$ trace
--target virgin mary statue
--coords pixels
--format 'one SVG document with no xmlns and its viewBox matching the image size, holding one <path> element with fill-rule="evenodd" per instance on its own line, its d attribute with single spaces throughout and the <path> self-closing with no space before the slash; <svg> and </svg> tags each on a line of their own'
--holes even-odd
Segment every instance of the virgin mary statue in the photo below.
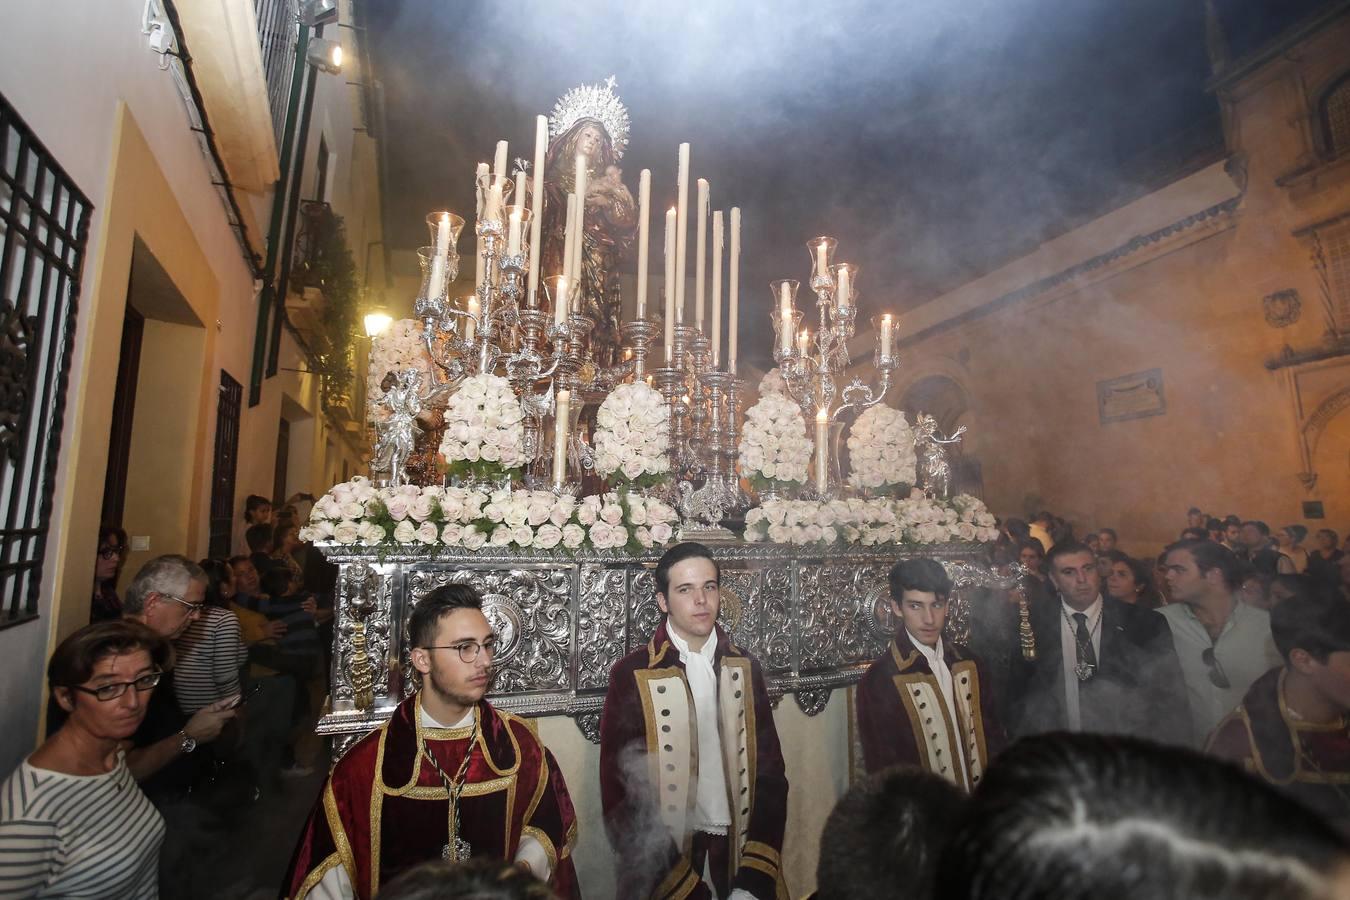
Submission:
<svg viewBox="0 0 1350 900">
<path fill-rule="evenodd" d="M 545 197 L 542 227 L 541 271 L 545 276 L 562 272 L 568 194 L 575 192 L 575 158 L 582 153 L 587 159 L 587 182 L 579 284 L 571 286 L 573 292 L 580 290 L 581 311 L 597 323 L 591 337 L 592 357 L 603 368 L 617 363 L 621 344 L 620 325 L 622 299 L 617 270 L 636 233 L 637 212 L 634 198 L 623 183 L 618 165 L 628 140 L 629 116 L 614 91 L 615 79 L 611 76 L 604 84 L 574 88 L 558 101 L 550 117 L 550 141 L 545 160 Z"/>
</svg>

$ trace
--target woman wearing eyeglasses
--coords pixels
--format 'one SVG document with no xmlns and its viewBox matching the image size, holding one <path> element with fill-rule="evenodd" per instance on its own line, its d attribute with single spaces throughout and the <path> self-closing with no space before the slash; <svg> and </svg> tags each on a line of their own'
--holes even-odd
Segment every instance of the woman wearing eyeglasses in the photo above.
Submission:
<svg viewBox="0 0 1350 900">
<path fill-rule="evenodd" d="M 111 621 L 122 618 L 122 604 L 116 592 L 116 583 L 127 552 L 127 537 L 125 531 L 113 524 L 100 527 L 90 619 L 91 622 Z"/>
<path fill-rule="evenodd" d="M 88 625 L 60 643 L 48 664 L 48 680 L 52 695 L 68 718 L 0 787 L 0 897 L 91 897 L 154 898 L 158 896 L 158 858 L 165 831 L 163 819 L 138 786 L 128 768 L 121 745 L 139 728 L 171 652 L 167 641 L 140 623 L 123 620 Z"/>
</svg>

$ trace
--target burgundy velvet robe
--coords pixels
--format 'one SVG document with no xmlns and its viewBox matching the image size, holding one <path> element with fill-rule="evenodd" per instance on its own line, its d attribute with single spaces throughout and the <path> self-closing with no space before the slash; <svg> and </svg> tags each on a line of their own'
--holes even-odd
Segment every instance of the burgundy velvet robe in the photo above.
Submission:
<svg viewBox="0 0 1350 900">
<path fill-rule="evenodd" d="M 617 896 L 629 900 L 637 898 L 709 898 L 710 890 L 692 866 L 691 852 L 699 761 L 694 703 L 678 651 L 671 645 L 664 622 L 648 644 L 628 655 L 612 668 L 601 725 L 600 780 L 606 831 L 618 859 Z M 765 682 L 758 663 L 719 628 L 714 668 L 717 673 L 720 735 L 731 810 L 729 876 L 732 888 L 744 888 L 760 900 L 787 899 L 780 858 L 785 825 L 788 782 Z"/>
<path fill-rule="evenodd" d="M 1285 669 L 1280 667 L 1269 671 L 1252 684 L 1240 706 L 1223 719 L 1210 736 L 1207 753 L 1239 763 L 1248 772 L 1278 788 L 1321 814 L 1344 834 L 1350 835 L 1350 733 L 1344 723 L 1325 724 L 1300 721 L 1290 715 L 1284 701 L 1282 686 Z"/>
<path fill-rule="evenodd" d="M 937 680 L 926 658 L 913 644 L 908 632 L 902 630 L 887 651 L 868 668 L 858 687 L 856 698 L 857 721 L 866 770 L 870 773 L 895 765 L 910 765 L 938 774 L 967 791 L 975 789 L 991 759 L 1004 745 L 1004 735 L 993 711 L 992 692 L 987 688 L 982 667 L 966 648 L 943 639 L 943 657 L 952 675 L 958 720 L 953 722 Z M 964 749 L 964 761 L 958 750 Z"/>
<path fill-rule="evenodd" d="M 428 747 L 445 773 L 454 778 L 469 748 L 470 729 L 429 729 L 419 724 L 420 691 L 400 704 L 388 722 L 359 741 L 337 762 L 302 833 L 285 882 L 285 897 L 304 896 L 333 866 L 344 866 L 359 898 L 370 900 L 386 882 L 421 862 L 439 859 L 449 831 L 449 805 L 443 779 L 421 754 Z M 513 860 L 523 837 L 529 835 L 543 844 L 552 866 L 551 886 L 563 898 L 579 897 L 571 854 L 576 836 L 575 812 L 562 775 L 554 759 L 522 719 L 496 710 L 484 699 L 477 707 L 480 729 L 461 795 L 461 837 L 470 843 L 472 857 Z"/>
</svg>

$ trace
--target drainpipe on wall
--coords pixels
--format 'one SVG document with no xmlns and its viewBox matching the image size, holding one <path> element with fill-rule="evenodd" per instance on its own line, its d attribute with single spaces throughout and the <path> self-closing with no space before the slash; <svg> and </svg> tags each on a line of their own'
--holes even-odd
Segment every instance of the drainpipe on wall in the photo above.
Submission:
<svg viewBox="0 0 1350 900">
<path fill-rule="evenodd" d="M 272 207 L 267 240 L 267 255 L 263 273 L 263 286 L 258 298 L 258 311 L 252 360 L 248 406 L 259 405 L 270 330 L 269 323 L 276 292 L 275 274 L 284 214 L 286 210 L 284 194 L 289 180 L 296 122 L 305 71 L 310 27 L 301 23 L 295 51 L 295 59 L 281 148 L 280 175 L 274 186 Z M 312 71 L 309 87 L 312 93 Z"/>
</svg>

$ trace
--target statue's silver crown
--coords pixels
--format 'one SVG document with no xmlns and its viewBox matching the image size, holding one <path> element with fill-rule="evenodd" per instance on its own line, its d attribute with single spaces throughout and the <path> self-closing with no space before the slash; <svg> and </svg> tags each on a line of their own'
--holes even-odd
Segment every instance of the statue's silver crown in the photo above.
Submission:
<svg viewBox="0 0 1350 900">
<path fill-rule="evenodd" d="M 571 89 L 558 100 L 549 118 L 550 141 L 566 133 L 580 120 L 588 118 L 596 120 L 603 126 L 610 139 L 616 159 L 621 158 L 628 141 L 630 122 L 628 112 L 615 92 L 616 78 L 611 75 L 603 84 L 585 85 Z"/>
</svg>

